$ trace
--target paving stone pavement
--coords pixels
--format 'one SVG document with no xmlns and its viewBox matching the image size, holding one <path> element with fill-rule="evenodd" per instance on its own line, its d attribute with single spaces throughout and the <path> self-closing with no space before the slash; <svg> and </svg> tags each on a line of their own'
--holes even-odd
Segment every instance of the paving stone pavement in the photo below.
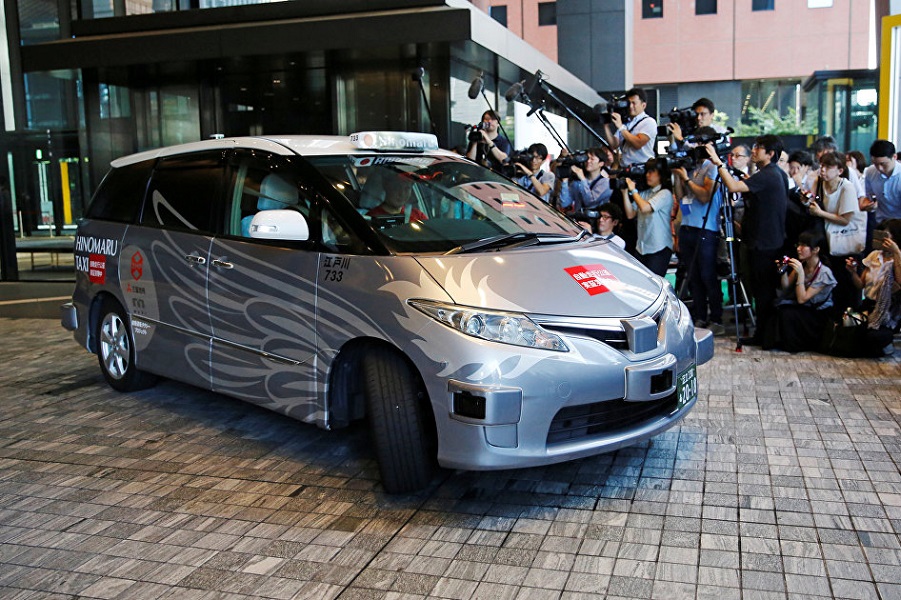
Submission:
<svg viewBox="0 0 901 600">
<path fill-rule="evenodd" d="M 202 599 L 293 598 L 391 599 L 412 598 L 566 599 L 585 598 L 756 600 L 795 598 L 901 599 L 901 360 L 854 360 L 748 349 L 738 354 L 729 338 L 718 339 L 715 360 L 699 368 L 701 399 L 683 425 L 631 449 L 549 467 L 485 473 L 443 471 L 426 491 L 408 496 L 384 495 L 363 425 L 329 433 L 240 402 L 169 381 L 133 395 L 114 392 L 104 382 L 93 356 L 80 349 L 55 320 L 0 320 L 0 598 Z"/>
</svg>

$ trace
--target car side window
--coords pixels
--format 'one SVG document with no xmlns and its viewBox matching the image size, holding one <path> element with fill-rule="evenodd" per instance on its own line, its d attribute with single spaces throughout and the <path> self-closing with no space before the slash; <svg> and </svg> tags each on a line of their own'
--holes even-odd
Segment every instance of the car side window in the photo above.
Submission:
<svg viewBox="0 0 901 600">
<path fill-rule="evenodd" d="M 241 155 L 240 150 L 232 164 L 234 174 L 227 231 L 230 235 L 250 238 L 250 222 L 258 212 L 266 210 L 294 210 L 300 212 L 309 222 L 311 215 L 312 202 L 302 191 L 295 171 L 288 162 L 276 157 L 262 157 L 257 153 L 250 155 Z"/>
<path fill-rule="evenodd" d="M 141 219 L 141 225 L 201 233 L 219 234 L 218 226 L 221 207 L 221 194 L 225 163 L 223 151 L 198 153 L 163 159 L 157 165 L 152 175 Z"/>
<path fill-rule="evenodd" d="M 112 169 L 103 179 L 94 196 L 86 214 L 87 218 L 100 219 L 130 224 L 134 222 L 138 214 L 147 186 L 148 178 L 153 168 L 154 161 L 148 160 Z"/>
<path fill-rule="evenodd" d="M 254 216 L 261 211 L 278 209 L 298 211 L 306 218 L 309 229 L 311 242 L 330 252 L 362 252 L 366 247 L 347 225 L 327 204 L 323 198 L 314 192 L 312 186 L 304 178 L 302 166 L 295 164 L 292 158 L 262 153 L 258 151 L 251 152 L 238 149 L 230 162 L 232 186 L 228 194 L 230 200 L 226 218 L 226 231 L 229 235 L 240 238 L 250 238 L 250 225 Z M 262 242 L 268 244 L 277 243 L 269 240 Z"/>
</svg>

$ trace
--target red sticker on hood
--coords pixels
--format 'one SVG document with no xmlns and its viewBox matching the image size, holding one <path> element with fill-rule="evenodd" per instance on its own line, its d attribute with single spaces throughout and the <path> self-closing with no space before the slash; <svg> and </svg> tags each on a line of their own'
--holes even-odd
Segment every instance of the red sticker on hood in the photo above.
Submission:
<svg viewBox="0 0 901 600">
<path fill-rule="evenodd" d="M 581 287 L 591 295 L 595 295 L 610 291 L 606 284 L 618 281 L 614 275 L 602 265 L 598 264 L 586 265 L 570 267 L 564 269 Z"/>
</svg>

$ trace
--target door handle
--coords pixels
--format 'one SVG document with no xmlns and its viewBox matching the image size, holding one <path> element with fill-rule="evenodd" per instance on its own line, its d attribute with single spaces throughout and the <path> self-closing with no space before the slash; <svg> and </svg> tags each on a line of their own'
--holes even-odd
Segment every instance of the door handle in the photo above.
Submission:
<svg viewBox="0 0 901 600">
<path fill-rule="evenodd" d="M 196 255 L 186 255 L 185 258 L 188 262 L 193 263 L 197 265 L 202 265 L 206 264 L 206 258 Z"/>
<path fill-rule="evenodd" d="M 233 269 L 234 267 L 233 263 L 227 261 L 223 259 L 212 259 L 211 264 L 215 267 L 225 269 Z"/>
</svg>

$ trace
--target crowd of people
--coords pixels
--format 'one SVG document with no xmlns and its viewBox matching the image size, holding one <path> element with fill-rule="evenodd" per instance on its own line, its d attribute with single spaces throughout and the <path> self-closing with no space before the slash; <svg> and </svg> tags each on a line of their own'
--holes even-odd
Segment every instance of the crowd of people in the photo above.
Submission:
<svg viewBox="0 0 901 600">
<path fill-rule="evenodd" d="M 635 88 L 626 92 L 627 110 L 612 113 L 602 132 L 606 144 L 586 150 L 576 162 L 565 150 L 548 165 L 548 150 L 542 143 L 529 146 L 530 164 L 516 164 L 520 184 L 581 223 L 583 227 L 624 247 L 651 271 L 662 276 L 676 266 L 676 288 L 689 306 L 695 325 L 710 328 L 716 336 L 724 334 L 722 285 L 723 265 L 748 287 L 757 323 L 753 335 L 742 343 L 793 352 L 822 349 L 823 331 L 850 314 L 869 331 L 867 346 L 874 356 L 890 349 L 901 318 L 901 172 L 893 142 L 877 139 L 869 149 L 869 159 L 860 151 L 841 152 L 831 137 L 819 137 L 810 148 L 786 149 L 778 135 L 760 135 L 751 146 L 733 143 L 726 149 L 708 140 L 725 139 L 724 128 L 713 123 L 715 105 L 704 97 L 692 105 L 696 121 L 693 133 L 685 137 L 678 121 L 666 126 L 670 146 L 683 152 L 657 155 L 658 123 L 646 113 L 645 91 Z M 510 143 L 497 133 L 497 114 L 486 112 L 482 138 L 471 143 L 467 154 L 490 165 L 502 162 L 511 151 Z M 727 236 L 733 246 L 731 254 L 723 250 Z M 674 155 L 690 159 L 673 160 Z"/>
</svg>

